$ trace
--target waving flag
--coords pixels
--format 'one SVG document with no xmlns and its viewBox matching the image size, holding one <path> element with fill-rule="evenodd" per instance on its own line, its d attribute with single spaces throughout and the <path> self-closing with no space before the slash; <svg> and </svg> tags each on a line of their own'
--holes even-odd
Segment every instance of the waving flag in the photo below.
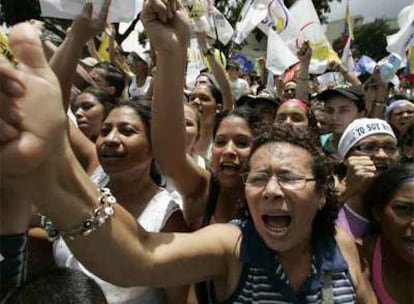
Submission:
<svg viewBox="0 0 414 304">
<path fill-rule="evenodd" d="M 225 17 L 217 8 L 213 6 L 212 11 L 210 15 L 209 20 L 210 25 L 213 30 L 208 33 L 208 36 L 215 39 L 219 40 L 223 45 L 227 45 L 231 39 L 233 35 L 234 31 L 231 25 Z"/>
<path fill-rule="evenodd" d="M 290 13 L 286 7 L 283 0 L 272 0 L 269 5 L 268 8 L 268 12 L 272 19 L 275 25 L 275 29 L 278 34 L 279 34 L 284 30 L 286 29 L 289 23 L 290 19 Z"/>
<path fill-rule="evenodd" d="M 349 1 L 347 1 L 345 13 L 345 21 L 344 30 L 342 34 L 344 43 L 345 46 L 350 38 L 351 41 L 352 40 L 354 40 L 353 27 L 351 16 L 350 17 Z"/>
<path fill-rule="evenodd" d="M 236 23 L 236 26 L 234 35 L 233 40 L 236 44 L 240 44 L 250 33 L 268 14 L 268 7 L 270 0 L 249 0 L 245 2 L 240 15 L 240 21 Z"/>
<path fill-rule="evenodd" d="M 412 4 L 407 18 L 406 19 L 404 24 L 401 24 L 400 30 L 395 34 L 386 37 L 387 39 L 387 51 L 391 53 L 395 53 L 399 55 L 403 58 L 405 58 L 405 54 L 407 49 L 414 44 L 414 6 Z"/>
<path fill-rule="evenodd" d="M 267 51 L 266 68 L 270 71 L 275 75 L 280 75 L 284 73 L 286 69 L 299 62 L 298 58 L 295 55 L 287 46 L 282 40 L 280 36 L 274 31 L 270 29 L 268 36 Z"/>
</svg>

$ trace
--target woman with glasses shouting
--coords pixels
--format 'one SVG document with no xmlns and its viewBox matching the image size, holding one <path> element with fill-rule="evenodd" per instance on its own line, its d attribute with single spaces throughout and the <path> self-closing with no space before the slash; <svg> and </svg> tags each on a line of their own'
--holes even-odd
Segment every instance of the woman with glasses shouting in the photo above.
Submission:
<svg viewBox="0 0 414 304">
<path fill-rule="evenodd" d="M 372 226 L 369 219 L 369 212 L 363 202 L 363 196 L 374 177 L 385 171 L 392 165 L 396 163 L 400 156 L 396 137 L 391 127 L 385 120 L 377 119 L 362 118 L 354 120 L 345 130 L 339 142 L 338 149 L 339 153 L 344 159 L 344 163 L 347 168 L 345 177 L 343 181 L 345 185 L 345 190 L 339 199 L 344 203 L 339 213 L 337 224 L 350 233 L 354 238 L 358 239 L 362 237 L 367 233 L 371 231 Z"/>
<path fill-rule="evenodd" d="M 256 139 L 249 156 L 245 192 L 247 211 L 244 219 L 236 223 L 214 224 L 192 233 L 149 233 L 116 200 L 107 188 L 98 190 L 78 164 L 67 137 L 66 116 L 62 106 L 60 88 L 41 50 L 40 41 L 27 23 L 13 29 L 10 40 L 13 51 L 25 72 L 16 71 L 4 58 L 0 58 L 0 77 L 4 83 L 0 88 L 0 122 L 4 127 L 0 133 L 0 152 L 4 165 L 0 173 L 1 181 L 9 187 L 19 191 L 36 203 L 37 208 L 51 220 L 74 254 L 88 269 L 103 279 L 122 286 L 144 285 L 161 287 L 176 286 L 211 279 L 209 303 L 274 303 L 278 302 L 301 303 L 377 303 L 372 289 L 362 273 L 356 246 L 346 234 L 336 229 L 334 224 L 337 208 L 332 178 L 317 139 L 306 131 L 287 126 L 273 128 Z M 159 51 L 157 56 L 168 56 L 157 63 L 170 57 L 189 27 L 187 16 L 180 2 L 170 1 L 145 0 L 142 15 L 149 37 L 160 39 L 151 42 L 162 44 L 168 39 L 168 49 Z M 260 172 L 266 173 L 266 177 L 254 178 Z M 154 96 L 165 93 L 155 88 Z M 56 101 L 49 106 L 51 99 Z"/>
</svg>

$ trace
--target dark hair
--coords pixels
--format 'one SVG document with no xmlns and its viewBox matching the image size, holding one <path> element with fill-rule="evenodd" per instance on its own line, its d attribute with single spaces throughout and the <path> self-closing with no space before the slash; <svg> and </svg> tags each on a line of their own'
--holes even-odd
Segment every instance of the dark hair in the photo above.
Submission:
<svg viewBox="0 0 414 304">
<path fill-rule="evenodd" d="M 81 271 L 67 268 L 58 268 L 42 274 L 26 282 L 21 286 L 10 293 L 7 297 L 3 299 L 2 304 L 42 304 L 46 303 L 51 304 L 72 303 L 93 304 L 105 304 L 107 303 L 104 295 L 98 284 Z"/>
<path fill-rule="evenodd" d="M 313 173 L 316 180 L 316 189 L 321 192 L 325 196 L 326 202 L 323 208 L 318 211 L 313 221 L 312 238 L 327 237 L 331 237 L 335 235 L 335 221 L 337 217 L 338 210 L 337 203 L 337 198 L 335 194 L 334 180 L 332 172 L 332 167 L 328 159 L 323 152 L 321 146 L 320 141 L 318 136 L 310 131 L 286 124 L 276 124 L 268 128 L 268 130 L 258 136 L 253 143 L 247 163 L 246 171 L 249 171 L 250 160 L 259 147 L 269 143 L 282 142 L 293 144 L 306 150 L 311 154 L 313 161 Z"/>
<path fill-rule="evenodd" d="M 104 117 L 106 117 L 119 101 L 112 95 L 106 92 L 99 88 L 98 88 L 90 86 L 85 89 L 77 94 L 73 100 L 76 100 L 80 95 L 85 94 L 90 94 L 94 96 L 99 103 L 101 103 L 104 109 Z"/>
<path fill-rule="evenodd" d="M 99 62 L 92 68 L 97 69 L 102 69 L 106 71 L 107 73 L 106 79 L 110 85 L 114 87 L 115 89 L 115 96 L 117 97 L 121 97 L 125 87 L 125 74 L 114 65 L 112 63 L 106 62 Z"/>
<path fill-rule="evenodd" d="M 372 182 L 365 193 L 363 199 L 365 205 L 368 210 L 371 217 L 371 220 L 375 222 L 375 218 L 373 216 L 374 212 L 382 212 L 386 206 L 392 199 L 396 192 L 400 187 L 404 179 L 409 178 L 414 178 L 414 164 L 398 164 L 391 167 L 386 171 L 376 177 Z M 379 229 L 378 224 L 377 227 Z"/>
<path fill-rule="evenodd" d="M 116 107 L 117 108 L 125 106 L 130 108 L 134 110 L 136 114 L 140 117 L 142 122 L 143 122 L 145 135 L 149 143 L 151 149 L 152 149 L 151 134 L 151 122 L 152 118 L 151 107 L 151 102 L 143 97 L 132 97 L 125 100 L 121 100 Z M 153 181 L 159 186 L 165 186 L 163 179 L 158 166 L 155 160 L 156 159 L 152 159 L 150 170 L 150 175 Z"/>
<path fill-rule="evenodd" d="M 225 111 L 221 113 L 216 114 L 213 131 L 213 137 L 215 137 L 219 127 L 221 123 L 224 119 L 228 117 L 233 116 L 239 117 L 247 121 L 249 127 L 252 129 L 252 134 L 256 135 L 261 127 L 261 122 L 260 117 L 257 113 L 257 112 L 247 107 L 240 107 L 234 109 L 230 111 Z"/>
</svg>

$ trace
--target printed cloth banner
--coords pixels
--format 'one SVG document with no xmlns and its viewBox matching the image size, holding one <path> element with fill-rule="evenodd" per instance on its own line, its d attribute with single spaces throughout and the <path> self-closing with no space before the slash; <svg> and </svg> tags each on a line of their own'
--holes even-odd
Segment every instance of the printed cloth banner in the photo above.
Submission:
<svg viewBox="0 0 414 304">
<path fill-rule="evenodd" d="M 41 9 L 41 15 L 44 17 L 52 17 L 64 19 L 73 19 L 81 13 L 84 5 L 91 1 L 94 5 L 93 15 L 97 15 L 105 0 L 39 0 Z M 112 0 L 111 6 L 109 12 L 108 21 L 112 23 L 119 22 L 127 22 L 133 20 L 140 11 L 142 10 L 143 0 Z"/>
<path fill-rule="evenodd" d="M 405 21 L 401 26 L 400 30 L 395 34 L 386 37 L 387 39 L 387 51 L 390 53 L 395 53 L 399 55 L 404 59 L 406 51 L 410 46 L 414 45 L 414 6 L 412 4 L 408 15 L 402 23 Z"/>
</svg>

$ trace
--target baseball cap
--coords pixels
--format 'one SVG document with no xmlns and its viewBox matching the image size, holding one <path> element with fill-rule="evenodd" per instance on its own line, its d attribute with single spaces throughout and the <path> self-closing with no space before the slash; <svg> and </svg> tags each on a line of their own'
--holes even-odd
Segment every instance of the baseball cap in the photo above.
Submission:
<svg viewBox="0 0 414 304">
<path fill-rule="evenodd" d="M 273 103 L 275 105 L 279 105 L 280 101 L 280 99 L 274 95 L 271 91 L 264 89 L 257 94 L 258 95 L 246 94 L 242 95 L 236 102 L 236 106 L 241 106 L 245 104 L 248 104 L 262 101 L 265 102 Z"/>
<path fill-rule="evenodd" d="M 346 98 L 354 102 L 358 108 L 359 112 L 366 109 L 365 105 L 363 89 L 359 86 L 346 86 L 340 85 L 342 86 L 337 86 L 334 88 L 325 90 L 318 95 L 318 99 L 323 100 L 321 101 L 329 102 L 330 99 L 337 96 L 341 96 Z"/>
</svg>

